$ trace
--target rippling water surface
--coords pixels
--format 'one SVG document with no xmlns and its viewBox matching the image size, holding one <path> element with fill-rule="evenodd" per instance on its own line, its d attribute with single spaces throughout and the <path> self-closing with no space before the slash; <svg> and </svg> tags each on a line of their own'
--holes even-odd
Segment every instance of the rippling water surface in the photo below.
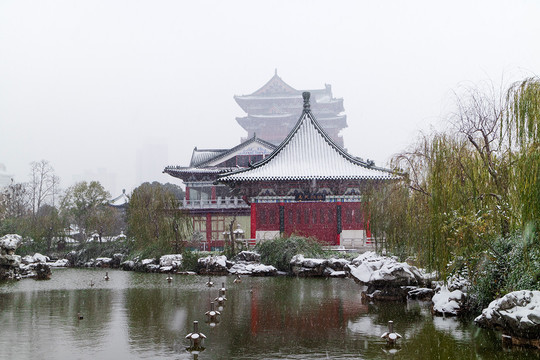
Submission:
<svg viewBox="0 0 540 360">
<path fill-rule="evenodd" d="M 233 277 L 213 277 L 214 287 L 206 287 L 207 277 L 175 275 L 172 283 L 167 283 L 165 275 L 128 272 L 109 270 L 110 281 L 103 280 L 106 271 L 93 269 L 56 269 L 49 281 L 26 280 L 0 283 L 0 359 L 188 359 L 481 359 L 523 359 L 540 358 L 540 352 L 533 350 L 506 350 L 501 347 L 499 334 L 475 327 L 472 321 L 459 321 L 453 318 L 433 318 L 426 303 L 363 305 L 359 293 L 363 289 L 349 279 L 301 279 L 284 277 L 244 278 L 240 284 L 233 283 Z M 227 301 L 223 309 L 220 323 L 215 326 L 205 323 L 205 315 L 223 282 L 227 290 Z M 193 321 L 199 321 L 199 328 L 207 337 L 204 351 L 199 354 L 188 353 L 189 342 L 183 337 L 192 330 Z M 394 329 L 403 336 L 397 348 L 387 348 L 380 335 L 386 331 L 388 320 L 394 320 Z"/>
</svg>

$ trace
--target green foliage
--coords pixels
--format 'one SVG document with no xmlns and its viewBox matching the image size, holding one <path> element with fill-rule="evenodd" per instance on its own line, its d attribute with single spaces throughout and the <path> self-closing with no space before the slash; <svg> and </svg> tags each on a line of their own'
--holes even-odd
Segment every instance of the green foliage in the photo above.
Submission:
<svg viewBox="0 0 540 360">
<path fill-rule="evenodd" d="M 95 220 L 97 216 L 98 211 L 104 207 L 110 198 L 110 194 L 103 187 L 99 182 L 95 181 L 88 182 L 84 181 L 74 185 L 67 190 L 65 196 L 62 201 L 61 208 L 64 215 L 71 223 L 77 224 L 83 235 L 83 241 L 85 241 L 87 236 L 97 225 Z"/>
<path fill-rule="evenodd" d="M 484 308 L 494 299 L 502 296 L 510 292 L 520 290 L 540 290 L 540 245 L 520 234 L 516 234 L 507 238 L 498 238 L 492 245 L 489 250 L 486 250 L 479 259 L 473 279 L 473 285 L 471 290 L 471 294 L 476 303 L 475 304 L 478 309 Z"/>
<path fill-rule="evenodd" d="M 136 249 L 143 252 L 148 256 L 152 255 L 151 257 L 169 253 L 181 253 L 192 232 L 192 222 L 190 217 L 180 209 L 179 202 L 174 194 L 158 183 L 144 183 L 134 190 L 130 197 L 130 201 L 127 213 L 128 231 L 128 236 L 134 240 L 134 244 Z"/>
<path fill-rule="evenodd" d="M 192 251 L 186 249 L 182 253 L 182 270 L 185 271 L 191 271 L 195 272 L 197 271 L 198 259 L 201 257 L 206 256 L 202 254 L 204 253 Z"/>
<path fill-rule="evenodd" d="M 275 239 L 262 241 L 256 245 L 255 250 L 257 252 L 261 255 L 261 262 L 268 265 L 272 265 L 281 271 L 288 271 L 290 262 L 293 256 L 300 254 L 304 255 L 306 257 L 317 257 L 325 255 L 321 246 L 315 239 L 307 238 L 293 235 L 289 237 L 280 237 Z"/>
</svg>

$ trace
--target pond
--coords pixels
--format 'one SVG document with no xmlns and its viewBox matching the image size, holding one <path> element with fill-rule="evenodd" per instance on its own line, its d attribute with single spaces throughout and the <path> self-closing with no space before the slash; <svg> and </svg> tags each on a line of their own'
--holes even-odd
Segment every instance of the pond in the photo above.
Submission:
<svg viewBox="0 0 540 360">
<path fill-rule="evenodd" d="M 207 359 L 511 359 L 540 358 L 540 353 L 535 350 L 503 349 L 498 333 L 478 328 L 472 322 L 432 317 L 427 303 L 411 302 L 404 304 L 362 304 L 360 294 L 363 288 L 350 279 L 303 279 L 288 277 L 243 277 L 241 283 L 234 283 L 232 276 L 213 277 L 214 287 L 206 287 L 207 277 L 174 275 L 171 283 L 166 282 L 166 275 L 108 270 L 110 281 L 104 281 L 105 269 L 54 269 L 51 281 L 26 280 L 0 283 L 0 359 Z M 204 322 L 211 303 L 217 296 L 223 282 L 225 283 L 227 300 L 222 310 L 220 322 L 214 327 Z M 185 351 L 190 342 L 184 336 L 193 330 L 193 321 L 199 321 L 199 330 L 206 335 L 205 350 L 197 355 Z M 394 321 L 394 329 L 403 336 L 396 348 L 388 348 L 380 335 L 386 331 L 388 320 Z"/>
</svg>

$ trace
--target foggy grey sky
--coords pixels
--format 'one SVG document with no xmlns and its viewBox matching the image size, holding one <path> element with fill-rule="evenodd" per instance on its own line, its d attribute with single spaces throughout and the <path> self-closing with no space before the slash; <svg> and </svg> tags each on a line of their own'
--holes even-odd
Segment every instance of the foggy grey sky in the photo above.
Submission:
<svg viewBox="0 0 540 360">
<path fill-rule="evenodd" d="M 27 181 L 31 161 L 48 160 L 60 177 L 62 187 L 66 188 L 78 180 L 100 180 L 114 197 L 125 187 L 129 192 L 143 180 L 180 183 L 177 179 L 160 173 L 166 165 L 188 165 L 193 148 L 227 148 L 237 145 L 246 132 L 235 122 L 235 117 L 245 115 L 232 96 L 252 93 L 268 81 L 276 69 L 283 80 L 296 89 L 319 89 L 331 83 L 334 96 L 343 98 L 349 126 L 343 132 L 345 146 L 352 155 L 375 160 L 377 165 L 386 165 L 391 156 L 411 143 L 418 132 L 437 125 L 452 109 L 452 92 L 462 85 L 488 80 L 504 84 L 540 73 L 540 2 L 534 1 L 290 1 L 252 1 L 16 0 L 0 0 L 0 161 L 17 182 Z M 148 162 L 152 163 L 141 173 L 136 166 Z"/>
</svg>

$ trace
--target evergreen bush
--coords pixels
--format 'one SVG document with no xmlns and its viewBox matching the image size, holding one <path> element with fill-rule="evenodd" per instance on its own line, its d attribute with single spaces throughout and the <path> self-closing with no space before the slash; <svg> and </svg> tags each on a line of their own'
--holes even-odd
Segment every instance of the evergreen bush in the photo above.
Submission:
<svg viewBox="0 0 540 360">
<path fill-rule="evenodd" d="M 255 251 L 261 255 L 261 262 L 267 265 L 271 265 L 275 267 L 280 271 L 288 271 L 290 262 L 293 256 L 300 254 L 304 255 L 306 257 L 319 257 L 324 256 L 324 252 L 319 242 L 313 239 L 294 235 L 287 237 L 281 237 L 270 240 L 265 240 L 258 243 L 255 248 Z"/>
</svg>

